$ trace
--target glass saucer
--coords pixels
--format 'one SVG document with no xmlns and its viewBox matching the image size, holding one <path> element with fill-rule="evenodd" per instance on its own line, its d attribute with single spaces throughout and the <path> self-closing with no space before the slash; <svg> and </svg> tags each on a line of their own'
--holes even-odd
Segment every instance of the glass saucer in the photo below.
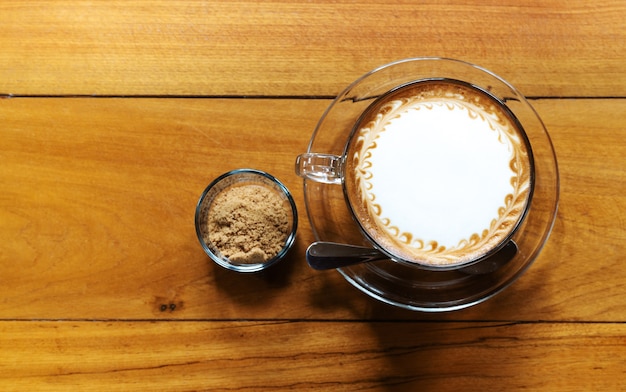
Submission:
<svg viewBox="0 0 626 392">
<path fill-rule="evenodd" d="M 307 152 L 341 155 L 348 136 L 358 117 L 373 100 L 395 86 L 422 79 L 447 78 L 464 81 L 488 91 L 498 98 L 513 112 L 524 128 L 534 156 L 535 172 L 534 194 L 524 221 L 511 238 L 517 245 L 519 250 L 513 259 L 495 271 L 482 274 L 472 274 L 458 270 L 438 271 L 426 270 L 389 259 L 337 269 L 347 281 L 366 294 L 385 303 L 415 311 L 438 312 L 462 309 L 485 301 L 509 286 L 529 268 L 540 252 L 551 231 L 556 215 L 558 203 L 559 182 L 556 158 L 550 138 L 541 120 L 522 94 L 505 81 L 487 70 L 462 61 L 438 58 L 415 58 L 398 61 L 378 68 L 358 79 L 337 97 L 322 116 L 311 139 Z M 341 186 L 304 180 L 305 201 L 310 223 L 316 240 L 368 246 L 367 242 L 348 211 Z"/>
</svg>

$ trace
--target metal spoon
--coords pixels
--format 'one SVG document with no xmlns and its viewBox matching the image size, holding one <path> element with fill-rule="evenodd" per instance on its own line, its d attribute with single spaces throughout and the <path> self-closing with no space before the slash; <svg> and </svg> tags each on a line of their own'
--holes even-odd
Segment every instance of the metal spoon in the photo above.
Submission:
<svg viewBox="0 0 626 392">
<path fill-rule="evenodd" d="M 306 258 L 308 263 L 313 269 L 322 270 L 339 268 L 352 265 L 390 258 L 378 250 L 373 248 L 329 242 L 314 242 L 308 248 L 306 252 Z M 493 272 L 507 263 L 515 256 L 518 251 L 518 247 L 514 241 L 511 240 L 496 252 L 482 260 L 468 266 L 458 270 L 469 274 L 484 274 Z"/>
</svg>

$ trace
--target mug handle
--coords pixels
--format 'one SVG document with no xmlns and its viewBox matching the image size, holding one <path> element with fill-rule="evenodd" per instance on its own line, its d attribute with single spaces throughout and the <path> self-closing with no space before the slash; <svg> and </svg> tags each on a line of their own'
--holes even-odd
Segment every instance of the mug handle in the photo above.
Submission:
<svg viewBox="0 0 626 392">
<path fill-rule="evenodd" d="M 296 174 L 301 177 L 317 182 L 332 184 L 340 184 L 342 181 L 342 172 L 341 168 L 342 164 L 342 157 L 337 155 L 317 153 L 306 153 L 300 155 L 296 158 L 295 167 Z"/>
</svg>

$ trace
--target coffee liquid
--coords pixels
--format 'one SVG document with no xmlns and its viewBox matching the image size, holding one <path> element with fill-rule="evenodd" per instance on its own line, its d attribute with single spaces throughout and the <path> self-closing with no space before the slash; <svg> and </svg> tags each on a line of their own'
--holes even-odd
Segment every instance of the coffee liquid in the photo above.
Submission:
<svg viewBox="0 0 626 392">
<path fill-rule="evenodd" d="M 415 82 L 398 88 L 377 99 L 366 111 L 354 128 L 351 142 L 347 145 L 344 190 L 354 214 L 368 237 L 396 258 L 429 266 L 452 266 L 472 261 L 487 255 L 508 239 L 522 220 L 532 192 L 532 156 L 526 136 L 520 124 L 504 104 L 488 93 L 464 82 L 446 79 L 434 79 Z"/>
</svg>

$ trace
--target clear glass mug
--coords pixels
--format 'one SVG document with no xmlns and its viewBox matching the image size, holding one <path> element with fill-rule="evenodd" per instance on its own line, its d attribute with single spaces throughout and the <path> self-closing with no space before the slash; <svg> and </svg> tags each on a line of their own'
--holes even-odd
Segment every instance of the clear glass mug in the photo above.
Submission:
<svg viewBox="0 0 626 392">
<path fill-rule="evenodd" d="M 403 60 L 383 66 L 363 76 L 347 88 L 324 113 L 311 140 L 308 152 L 298 156 L 296 160 L 296 172 L 310 184 L 341 184 L 344 197 L 343 215 L 349 215 L 357 225 L 365 243 L 377 248 L 391 259 L 408 265 L 429 270 L 442 271 L 461 268 L 488 258 L 509 243 L 522 227 L 533 197 L 536 179 L 533 151 L 537 147 L 542 155 L 554 156 L 551 145 L 541 121 L 522 95 L 509 84 L 489 71 L 461 61 L 436 58 L 420 58 Z M 517 210 L 504 224 L 505 228 L 498 236 L 482 241 L 480 231 L 477 239 L 471 235 L 463 240 L 463 246 L 451 245 L 430 239 L 416 238 L 415 233 L 404 231 L 391 223 L 386 226 L 399 233 L 401 247 L 405 248 L 410 241 L 428 254 L 437 253 L 455 253 L 446 255 L 447 259 L 436 261 L 427 254 L 426 258 L 414 257 L 396 248 L 398 237 L 391 241 L 382 240 L 381 228 L 366 223 L 379 213 L 380 204 L 372 203 L 364 208 L 359 207 L 367 197 L 382 198 L 385 193 L 381 184 L 388 184 L 385 180 L 373 186 L 378 186 L 378 194 L 356 195 L 360 192 L 348 189 L 352 186 L 346 179 L 346 173 L 359 165 L 350 163 L 355 150 L 351 147 L 360 136 L 361 129 L 366 128 L 373 118 L 389 110 L 380 110 L 390 102 L 412 97 L 414 93 L 402 93 L 421 83 L 449 86 L 445 83 L 459 83 L 461 90 L 467 89 L 469 96 L 479 100 L 484 98 L 499 108 L 498 113 L 505 115 L 514 129 L 514 136 L 520 138 L 510 143 L 522 146 L 521 155 L 513 157 L 519 162 L 525 162 L 526 168 L 523 172 L 515 172 L 515 176 L 524 178 L 524 188 L 513 196 L 519 200 L 503 207 Z M 310 217 L 315 233 L 319 232 L 315 222 L 335 217 Z M 445 222 L 439 229 L 437 236 L 447 236 Z M 481 163 L 478 168 L 490 167 L 488 159 L 478 159 Z M 393 179 L 392 183 L 406 183 L 404 175 Z M 402 219 L 404 206 L 391 221 Z M 428 183 L 427 190 L 437 186 L 436 179 Z M 436 100 L 446 96 L 439 92 L 430 97 Z M 486 126 L 499 127 L 496 120 L 492 124 L 488 118 Z M 389 217 L 379 216 L 375 220 L 389 222 Z M 464 156 L 471 158 L 472 148 L 467 148 Z M 553 168 L 541 170 L 552 170 L 551 177 L 556 176 L 556 162 Z M 443 137 L 459 137 L 458 133 L 453 132 Z M 463 106 L 457 112 L 472 111 Z M 403 150 L 405 155 L 411 156 L 411 150 Z M 455 155 L 450 155 L 450 161 L 458 160 Z M 393 201 L 387 201 L 387 208 L 393 206 Z M 377 164 L 389 159 L 378 158 Z M 425 224 L 417 227 L 421 230 L 429 225 Z M 455 190 L 462 195 L 463 187 Z M 421 154 L 429 154 L 422 147 Z M 474 247 L 468 246 L 477 242 L 481 242 Z M 376 175 L 381 178 L 382 169 Z M 485 193 L 489 193 L 489 187 L 485 187 Z M 417 198 L 423 202 L 429 199 Z M 429 193 L 421 189 L 419 193 Z M 453 148 L 459 148 L 458 142 Z"/>
</svg>

